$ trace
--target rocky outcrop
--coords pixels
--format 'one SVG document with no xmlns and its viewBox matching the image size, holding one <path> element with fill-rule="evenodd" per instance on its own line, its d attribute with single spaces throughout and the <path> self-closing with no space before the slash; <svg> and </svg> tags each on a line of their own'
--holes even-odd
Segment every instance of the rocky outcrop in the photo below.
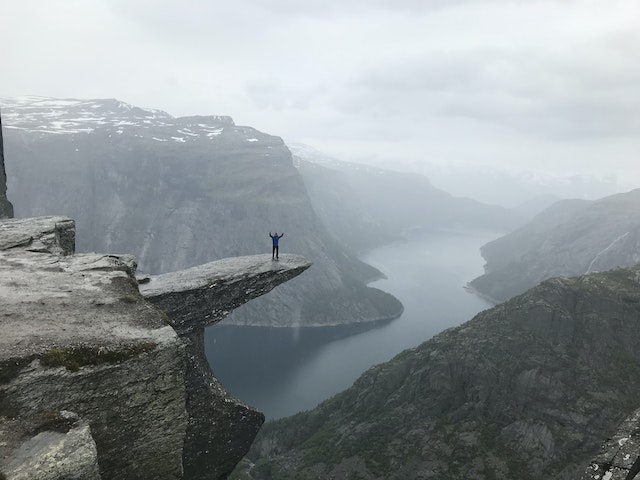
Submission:
<svg viewBox="0 0 640 480">
<path fill-rule="evenodd" d="M 13 217 L 13 208 L 12 204 L 8 200 L 6 194 L 7 189 L 6 186 L 6 175 L 4 161 L 3 134 L 2 136 L 2 120 L 0 114 L 0 219 L 5 218 L 9 218 Z"/>
<path fill-rule="evenodd" d="M 568 200 L 558 202 L 538 215 L 527 225 L 483 246 L 481 252 L 486 261 L 485 274 L 470 282 L 471 287 L 496 302 L 504 301 L 533 287 L 545 279 L 557 276 L 573 276 L 620 267 L 633 266 L 640 261 L 640 188 L 626 193 L 613 195 L 596 201 Z"/>
<path fill-rule="evenodd" d="M 182 448 L 186 427 L 184 364 L 184 344 L 166 322 L 164 313 L 148 304 L 140 294 L 132 275 L 135 264 L 130 256 L 88 254 L 70 255 L 66 240 L 58 244 L 72 229 L 72 220 L 62 217 L 51 217 L 34 220 L 5 220 L 0 223 L 2 243 L 0 247 L 0 330 L 0 416 L 5 421 L 27 419 L 65 410 L 76 413 L 89 427 L 97 448 L 97 458 L 102 478 L 182 478 Z M 39 441 L 39 426 L 13 451 L 0 441 L 0 470 L 20 471 L 17 459 L 28 458 L 20 453 Z"/>
<path fill-rule="evenodd" d="M 298 255 L 282 254 L 278 261 L 272 261 L 271 255 L 256 255 L 219 260 L 187 269 L 154 276 L 146 277 L 141 281 L 140 290 L 144 297 L 164 310 L 169 316 L 172 325 L 179 333 L 185 333 L 202 330 L 205 326 L 218 322 L 225 317 L 234 309 L 252 299 L 269 292 L 277 285 L 297 276 L 311 265 L 304 257 Z M 216 295 L 210 295 L 212 289 L 216 290 Z"/>
<path fill-rule="evenodd" d="M 314 479 L 334 478 L 399 479 L 464 479 L 531 480 L 537 479 L 574 480 L 580 476 L 600 445 L 636 407 L 640 392 L 640 354 L 636 341 L 640 333 L 640 266 L 571 278 L 554 278 L 507 302 L 483 312 L 459 327 L 449 329 L 423 344 L 365 372 L 351 388 L 322 403 L 316 409 L 265 425 L 259 434 L 244 467 L 245 478 Z"/>
<path fill-rule="evenodd" d="M 603 444 L 599 453 L 592 461 L 580 480 L 635 480 L 640 470 L 640 409 L 631 414 L 620 426 L 613 437 Z"/>
<path fill-rule="evenodd" d="M 175 303 L 189 297 L 189 305 L 208 318 L 204 321 L 195 315 L 191 327 L 182 316 L 173 320 L 142 296 L 135 278 L 136 260 L 129 255 L 73 254 L 74 222 L 67 217 L 48 217 L 32 219 L 0 221 L 0 430 L 0 473 L 10 480 L 63 478 L 140 479 L 205 478 L 224 478 L 245 453 L 264 419 L 263 415 L 228 395 L 213 375 L 204 356 L 202 342 L 203 324 L 222 320 L 237 304 L 264 293 L 310 266 L 303 258 L 293 256 L 278 264 L 261 258 L 228 260 L 173 276 L 181 282 L 168 282 L 169 277 L 147 279 L 149 292 L 158 285 L 164 294 L 171 295 L 168 286 L 189 286 L 171 297 Z M 217 291 L 217 285 L 227 285 L 231 290 Z M 234 291 L 227 304 L 224 296 Z M 178 335 L 171 325 L 180 326 Z M 217 310 L 205 312 L 213 304 Z M 182 310 L 168 307 L 170 313 Z"/>
<path fill-rule="evenodd" d="M 247 453 L 264 420 L 264 415 L 230 396 L 215 377 L 204 354 L 204 327 L 221 321 L 235 308 L 251 299 L 267 293 L 279 284 L 297 276 L 311 265 L 304 257 L 293 255 L 281 255 L 279 261 L 272 261 L 270 255 L 257 255 L 222 260 L 180 271 L 144 278 L 140 287 L 143 296 L 167 312 L 171 324 L 183 339 L 187 347 L 186 392 L 188 423 L 184 449 L 185 478 L 190 480 L 221 479 L 227 478 L 241 458 Z"/>
</svg>

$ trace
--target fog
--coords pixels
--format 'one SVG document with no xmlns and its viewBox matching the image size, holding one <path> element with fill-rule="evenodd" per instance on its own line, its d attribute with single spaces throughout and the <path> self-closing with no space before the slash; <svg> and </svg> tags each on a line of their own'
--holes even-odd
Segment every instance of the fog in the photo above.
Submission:
<svg viewBox="0 0 640 480">
<path fill-rule="evenodd" d="M 249 125 L 292 141 L 308 144 L 338 159 L 426 173 L 435 178 L 441 188 L 480 196 L 494 186 L 470 188 L 490 176 L 571 177 L 582 175 L 604 179 L 611 190 L 624 191 L 640 185 L 639 82 L 640 5 L 635 0 L 546 0 L 527 3 L 513 0 L 364 2 L 356 1 L 303 2 L 242 0 L 237 2 L 85 0 L 58 2 L 29 0 L 2 4 L 0 40 L 6 47 L 0 81 L 0 96 L 41 95 L 62 98 L 116 98 L 136 105 L 164 110 L 176 116 L 200 114 L 231 115 L 239 125 Z M 602 192 L 599 186 L 587 192 L 546 188 L 531 194 L 595 196 Z M 461 182 L 438 174 L 444 167 L 472 173 L 475 182 Z M 485 195 L 483 199 L 512 205 L 524 198 L 492 199 Z"/>
</svg>

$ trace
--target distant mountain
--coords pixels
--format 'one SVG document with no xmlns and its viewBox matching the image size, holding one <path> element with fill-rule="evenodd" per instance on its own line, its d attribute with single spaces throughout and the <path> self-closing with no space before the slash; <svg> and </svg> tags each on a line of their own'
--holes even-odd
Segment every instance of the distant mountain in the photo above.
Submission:
<svg viewBox="0 0 640 480">
<path fill-rule="evenodd" d="M 514 208 L 535 198 L 552 196 L 561 199 L 575 198 L 584 199 L 596 199 L 630 189 L 625 178 L 618 178 L 614 175 L 578 174 L 552 174 L 514 168 L 507 165 L 499 167 L 493 165 L 472 163 L 447 164 L 396 160 L 391 164 L 379 163 L 380 168 L 387 168 L 392 165 L 394 169 L 419 172 L 428 177 L 434 185 L 456 196 L 467 196 L 482 202 Z"/>
<path fill-rule="evenodd" d="M 550 207 L 555 203 L 561 200 L 558 196 L 552 195 L 538 195 L 540 196 L 533 197 L 513 207 L 512 209 L 520 214 L 529 221 L 533 219 L 538 214 Z"/>
<path fill-rule="evenodd" d="M 290 144 L 295 163 L 301 174 L 318 215 L 336 237 L 357 249 L 368 248 L 400 237 L 413 229 L 427 229 L 461 226 L 490 229 L 500 231 L 509 231 L 522 224 L 521 215 L 502 207 L 483 204 L 468 198 L 454 197 L 445 191 L 435 188 L 426 177 L 418 174 L 397 172 L 333 159 L 305 145 Z"/>
<path fill-rule="evenodd" d="M 235 479 L 381 479 L 577 480 L 603 441 L 614 432 L 620 421 L 637 408 L 640 391 L 640 349 L 636 348 L 640 330 L 640 266 L 571 278 L 554 278 L 507 302 L 482 313 L 463 325 L 445 331 L 417 347 L 403 352 L 389 362 L 370 368 L 348 389 L 311 410 L 263 426 L 243 467 L 236 472 Z"/>
<path fill-rule="evenodd" d="M 364 284 L 381 273 L 360 261 L 329 235 L 313 210 L 304 183 L 292 163 L 291 154 L 281 139 L 248 127 L 236 126 L 230 117 L 216 116 L 175 117 L 158 110 L 143 109 L 115 100 L 84 100 L 25 97 L 0 100 L 5 123 L 5 151 L 9 194 L 18 217 L 63 214 L 77 219 L 77 251 L 128 252 L 136 254 L 142 272 L 153 274 L 169 272 L 226 257 L 272 251 L 268 232 L 284 232 L 280 251 L 303 254 L 315 264 L 293 285 L 287 286 L 235 311 L 229 322 L 279 326 L 344 324 L 366 322 L 396 317 L 403 308 L 394 297 Z"/>
<path fill-rule="evenodd" d="M 523 292 L 545 279 L 557 276 L 571 276 L 625 266 L 632 266 L 640 261 L 640 188 L 627 193 L 612 195 L 596 201 L 566 200 L 558 202 L 538 215 L 527 225 L 483 246 L 481 252 L 486 261 L 485 274 L 469 283 L 473 288 L 498 302 Z"/>
</svg>

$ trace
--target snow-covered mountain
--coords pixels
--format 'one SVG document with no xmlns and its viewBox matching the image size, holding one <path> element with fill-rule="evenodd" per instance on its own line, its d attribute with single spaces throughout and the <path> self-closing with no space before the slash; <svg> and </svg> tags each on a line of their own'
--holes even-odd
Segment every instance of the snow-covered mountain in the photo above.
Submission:
<svg viewBox="0 0 640 480">
<path fill-rule="evenodd" d="M 138 136 L 143 136 L 145 132 L 155 141 L 186 142 L 201 138 L 213 139 L 223 132 L 225 128 L 244 131 L 243 127 L 236 127 L 230 116 L 200 116 L 176 118 L 161 110 L 140 108 L 114 99 L 88 100 L 68 99 L 57 99 L 45 97 L 25 96 L 10 98 L 0 98 L 0 106 L 6 128 L 26 131 L 32 133 L 57 134 L 68 134 L 89 133 L 99 129 L 108 129 L 117 134 L 123 134 L 126 129 L 133 127 L 140 129 Z"/>
</svg>

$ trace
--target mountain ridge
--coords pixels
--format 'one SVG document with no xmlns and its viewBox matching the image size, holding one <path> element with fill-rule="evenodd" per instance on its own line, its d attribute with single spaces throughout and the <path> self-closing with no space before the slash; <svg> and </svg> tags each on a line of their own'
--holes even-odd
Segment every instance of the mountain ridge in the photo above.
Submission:
<svg viewBox="0 0 640 480">
<path fill-rule="evenodd" d="M 470 282 L 470 286 L 498 302 L 503 301 L 532 287 L 542 280 L 556 276 L 572 276 L 619 267 L 632 266 L 640 261 L 640 188 L 625 193 L 615 194 L 595 201 L 581 200 L 564 200 L 556 203 L 539 214 L 526 225 L 481 247 L 481 254 L 486 259 L 485 273 Z"/>
</svg>

